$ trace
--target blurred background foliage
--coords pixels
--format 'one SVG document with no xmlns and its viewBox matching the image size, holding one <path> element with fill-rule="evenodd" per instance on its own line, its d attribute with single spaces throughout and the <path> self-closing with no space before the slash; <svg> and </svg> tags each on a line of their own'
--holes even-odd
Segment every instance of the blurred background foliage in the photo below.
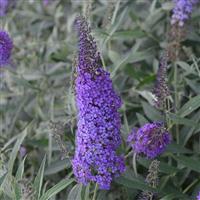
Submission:
<svg viewBox="0 0 200 200">
<path fill-rule="evenodd" d="M 174 113 L 173 101 L 174 97 L 174 69 L 171 63 L 168 67 L 168 81 L 171 93 L 171 112 L 166 116 L 171 122 L 171 127 L 168 127 L 173 136 L 174 140 L 165 153 L 159 157 L 160 164 L 159 175 L 159 185 L 156 189 L 148 186 L 145 181 L 150 161 L 139 156 L 137 160 L 138 178 L 134 175 L 132 154 L 129 154 L 130 150 L 126 143 L 127 135 L 134 126 L 138 127 L 149 121 L 163 120 L 163 115 L 153 107 L 153 101 L 152 89 L 154 85 L 158 66 L 160 53 L 167 47 L 170 29 L 170 13 L 173 6 L 171 1 L 159 0 L 130 0 L 116 1 L 94 0 L 92 4 L 88 1 L 70 0 L 51 0 L 46 4 L 39 0 L 18 0 L 13 8 L 10 8 L 6 16 L 1 18 L 1 28 L 9 32 L 14 42 L 14 47 L 11 65 L 5 69 L 1 69 L 0 113 L 1 117 L 0 154 L 0 199 L 5 200 L 14 199 L 65 200 L 86 200 L 92 197 L 94 189 L 94 185 L 83 186 L 77 183 L 73 176 L 70 160 L 74 153 L 74 142 L 76 126 L 76 113 L 73 84 L 77 42 L 76 33 L 73 25 L 75 17 L 82 12 L 88 16 L 105 67 L 111 74 L 114 86 L 123 99 L 123 105 L 120 111 L 122 122 L 121 134 L 123 142 L 119 151 L 126 155 L 127 170 L 123 175 L 115 180 L 110 191 L 97 191 L 97 200 L 131 200 L 136 199 L 143 189 L 157 192 L 157 199 L 167 200 L 180 199 L 194 199 L 200 187 L 200 73 L 200 7 L 196 8 L 185 28 L 185 35 L 181 44 L 181 52 L 180 59 L 177 63 L 178 69 L 177 91 L 178 95 L 178 113 Z M 179 142 L 176 141 L 175 124 L 179 125 Z"/>
</svg>

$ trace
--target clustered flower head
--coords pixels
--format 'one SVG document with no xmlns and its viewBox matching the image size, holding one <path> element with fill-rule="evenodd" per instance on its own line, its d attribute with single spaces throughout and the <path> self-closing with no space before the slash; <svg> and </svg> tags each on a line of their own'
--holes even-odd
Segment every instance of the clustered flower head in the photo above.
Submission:
<svg viewBox="0 0 200 200">
<path fill-rule="evenodd" d="M 172 0 L 174 1 L 174 5 L 173 12 L 171 20 L 171 24 L 176 24 L 177 22 L 178 26 L 183 26 L 185 22 L 190 16 L 191 12 L 192 14 L 193 7 L 200 1 L 198 0 Z"/>
<path fill-rule="evenodd" d="M 166 80 L 167 74 L 166 76 L 167 66 L 167 55 L 165 54 L 163 54 L 160 61 L 158 71 L 157 73 L 155 85 L 153 91 L 154 94 L 156 99 L 155 102 L 155 106 L 160 109 L 164 109 L 165 105 L 165 101 L 166 99 L 170 94 L 168 86 Z"/>
<path fill-rule="evenodd" d="M 78 111 L 78 120 L 76 138 L 76 149 L 74 158 L 72 162 L 74 173 L 80 183 L 86 184 L 91 181 L 97 183 L 101 189 L 109 189 L 112 179 L 120 175 L 125 169 L 124 160 L 123 156 L 117 156 L 116 151 L 121 142 L 120 133 L 120 125 L 121 127 L 120 117 L 118 110 L 121 105 L 121 100 L 114 90 L 109 73 L 102 69 L 100 58 L 95 41 L 91 35 L 88 25 L 84 17 L 80 16 L 76 18 L 76 25 L 79 35 L 79 47 L 78 64 L 76 68 L 77 77 L 75 81 L 76 103 Z"/>
<path fill-rule="evenodd" d="M 8 34 L 8 33 L 2 30 L 0 30 L 0 67 L 2 67 L 8 64 L 10 60 L 11 52 L 13 47 L 13 43 L 12 40 Z"/>
<path fill-rule="evenodd" d="M 151 159 L 154 158 L 159 155 L 165 150 L 167 145 L 169 144 L 171 140 L 171 136 L 169 132 L 165 129 L 164 124 L 161 122 L 156 122 L 152 123 L 148 123 L 143 126 L 136 131 L 134 128 L 132 132 L 129 136 L 128 139 L 128 141 L 131 145 L 134 151 L 135 152 L 139 154 L 143 154 L 149 158 Z"/>
</svg>

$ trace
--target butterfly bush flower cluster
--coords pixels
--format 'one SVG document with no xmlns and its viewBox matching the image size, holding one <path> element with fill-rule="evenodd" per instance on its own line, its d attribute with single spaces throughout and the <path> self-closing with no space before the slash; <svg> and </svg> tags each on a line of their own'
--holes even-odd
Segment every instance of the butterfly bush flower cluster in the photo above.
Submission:
<svg viewBox="0 0 200 200">
<path fill-rule="evenodd" d="M 8 33 L 2 30 L 0 30 L 0 67 L 4 67 L 5 65 L 9 64 L 10 60 L 11 52 L 13 47 L 13 43 L 12 40 L 8 34 Z"/>
<path fill-rule="evenodd" d="M 187 19 L 188 19 L 191 14 L 193 10 L 193 7 L 200 1 L 198 0 L 172 0 L 174 1 L 174 5 L 173 12 L 171 20 L 171 24 L 176 24 L 177 22 L 178 26 L 182 27 Z"/>
<path fill-rule="evenodd" d="M 152 123 L 148 123 L 143 126 L 136 131 L 134 128 L 132 132 L 129 136 L 128 139 L 128 141 L 131 145 L 135 153 L 146 155 L 145 156 L 150 159 L 154 158 L 159 155 L 165 150 L 167 145 L 169 144 L 171 140 L 171 136 L 169 132 L 165 129 L 164 124 L 161 122 L 156 122 Z"/>
<path fill-rule="evenodd" d="M 167 74 L 166 76 L 167 66 L 167 55 L 163 54 L 160 61 L 158 70 L 156 78 L 155 86 L 154 87 L 153 92 L 156 98 L 155 102 L 155 106 L 160 109 L 164 109 L 165 107 L 165 101 L 166 99 L 170 94 L 168 86 L 166 80 Z"/>
<path fill-rule="evenodd" d="M 109 189 L 112 179 L 118 176 L 125 171 L 124 158 L 116 154 L 116 151 L 121 142 L 120 133 L 120 117 L 118 110 L 121 105 L 121 100 L 114 90 L 109 73 L 104 70 L 101 65 L 100 58 L 95 41 L 91 35 L 89 27 L 84 17 L 80 16 L 76 18 L 76 25 L 79 35 L 79 46 L 78 65 L 76 69 L 77 77 L 75 81 L 76 103 L 78 111 L 78 123 L 77 125 L 78 129 L 76 135 L 76 149 L 74 158 L 72 162 L 74 173 L 80 183 L 86 184 L 91 181 L 97 183 L 101 189 Z"/>
</svg>

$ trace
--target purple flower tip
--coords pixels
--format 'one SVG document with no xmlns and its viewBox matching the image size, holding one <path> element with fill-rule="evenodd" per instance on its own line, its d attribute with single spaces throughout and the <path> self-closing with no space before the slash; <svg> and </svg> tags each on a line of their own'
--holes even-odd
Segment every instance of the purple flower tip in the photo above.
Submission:
<svg viewBox="0 0 200 200">
<path fill-rule="evenodd" d="M 165 128 L 163 123 L 161 122 L 156 122 L 152 123 L 148 123 L 143 126 L 136 131 L 135 128 L 129 136 L 128 139 L 128 141 L 131 145 L 134 151 L 139 154 L 143 154 L 149 158 L 151 159 L 154 158 L 159 155 L 165 150 L 167 145 L 171 142 L 171 136 L 167 130 Z"/>
<path fill-rule="evenodd" d="M 7 10 L 9 5 L 9 1 L 7 0 L 0 0 L 0 15 L 1 17 L 6 15 Z"/>
<path fill-rule="evenodd" d="M 2 67 L 8 64 L 10 60 L 11 52 L 13 47 L 13 43 L 12 40 L 8 34 L 8 33 L 2 30 L 0 30 L 0 67 Z"/>
<path fill-rule="evenodd" d="M 76 17 L 76 25 L 79 35 L 79 45 L 78 64 L 76 68 L 77 77 L 75 81 L 76 98 L 76 102 L 78 113 L 78 120 L 76 138 L 76 146 L 75 155 L 72 164 L 74 173 L 79 182 L 86 184 L 91 181 L 98 183 L 101 189 L 109 189 L 113 178 L 118 176 L 125 171 L 124 156 L 117 156 L 116 151 L 121 142 L 120 131 L 121 122 L 118 110 L 121 105 L 121 100 L 114 90 L 109 73 L 102 69 L 99 53 L 97 51 L 97 47 L 92 36 L 91 36 L 89 27 L 87 21 L 82 17 Z"/>
<path fill-rule="evenodd" d="M 177 22 L 178 26 L 182 26 L 181 27 L 183 26 L 185 22 L 189 17 L 192 12 L 193 8 L 193 6 L 199 2 L 199 0 L 173 0 L 174 4 L 173 12 L 171 20 L 171 24 L 176 24 Z"/>
<path fill-rule="evenodd" d="M 48 6 L 52 1 L 53 0 L 43 0 L 43 4 L 44 6 Z"/>
<path fill-rule="evenodd" d="M 21 146 L 19 150 L 19 152 L 22 159 L 26 154 L 27 151 L 25 147 L 23 146 Z"/>
<path fill-rule="evenodd" d="M 200 200 L 200 191 L 197 197 L 197 200 Z"/>
</svg>

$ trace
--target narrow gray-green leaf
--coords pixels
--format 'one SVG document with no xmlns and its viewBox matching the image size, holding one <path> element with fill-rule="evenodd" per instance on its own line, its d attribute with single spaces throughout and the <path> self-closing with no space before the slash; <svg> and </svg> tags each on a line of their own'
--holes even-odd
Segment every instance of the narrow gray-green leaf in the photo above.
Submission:
<svg viewBox="0 0 200 200">
<path fill-rule="evenodd" d="M 15 175 L 16 180 L 21 180 L 24 172 L 24 164 L 26 159 L 26 155 L 20 164 L 16 173 L 16 177 Z"/>
<path fill-rule="evenodd" d="M 70 159 L 66 159 L 62 160 L 57 160 L 49 165 L 45 170 L 44 175 L 49 175 L 54 174 L 63 170 L 67 168 L 69 168 L 69 167 L 71 164 L 69 160 Z"/>
<path fill-rule="evenodd" d="M 171 120 L 176 124 L 182 124 L 188 126 L 196 127 L 196 128 L 200 127 L 200 124 L 196 123 L 192 120 L 185 118 L 179 116 L 173 113 L 167 113 L 167 117 Z"/>
<path fill-rule="evenodd" d="M 4 181 L 6 177 L 7 173 L 4 174 L 4 176 L 3 174 L 1 178 L 0 176 L 0 188 L 1 186 Z"/>
<path fill-rule="evenodd" d="M 54 196 L 58 193 L 64 189 L 74 181 L 74 179 L 65 179 L 63 180 L 62 180 L 51 188 L 44 193 L 46 194 L 43 194 L 39 200 L 47 200 Z"/>
<path fill-rule="evenodd" d="M 81 194 L 82 188 L 82 184 L 76 184 L 71 190 L 68 195 L 68 196 L 67 200 L 81 200 Z"/>
<path fill-rule="evenodd" d="M 195 171 L 200 173 L 200 162 L 198 158 L 195 158 L 183 156 L 182 155 L 180 156 L 172 156 L 183 165 L 186 167 L 187 167 Z"/>
<path fill-rule="evenodd" d="M 46 154 L 42 162 L 36 177 L 34 181 L 33 188 L 34 186 L 35 194 L 35 198 L 38 199 L 39 199 L 41 191 L 43 180 L 44 175 L 44 171 L 46 160 Z"/>
<path fill-rule="evenodd" d="M 153 121 L 158 121 L 163 119 L 163 116 L 152 106 L 145 102 L 142 102 L 142 105 L 145 113 L 148 118 Z"/>
<path fill-rule="evenodd" d="M 90 187 L 90 183 L 88 183 L 88 185 L 86 187 L 84 196 L 84 200 L 91 200 L 89 199 Z"/>
<path fill-rule="evenodd" d="M 23 141 L 27 134 L 27 130 L 28 128 L 27 126 L 24 130 L 19 136 L 17 140 L 11 153 L 10 158 L 8 164 L 8 173 L 11 174 L 12 174 L 12 172 L 15 160 L 17 156 L 17 154 Z"/>
<path fill-rule="evenodd" d="M 148 123 L 148 121 L 144 116 L 139 113 L 136 113 L 136 115 L 139 121 L 140 126 L 142 126 L 147 123 Z"/>
<path fill-rule="evenodd" d="M 189 100 L 187 103 L 182 106 L 182 107 L 178 112 L 178 114 L 182 117 L 184 117 L 188 115 L 194 111 L 195 110 L 199 108 L 200 106 L 200 95 L 196 96 Z"/>
</svg>

